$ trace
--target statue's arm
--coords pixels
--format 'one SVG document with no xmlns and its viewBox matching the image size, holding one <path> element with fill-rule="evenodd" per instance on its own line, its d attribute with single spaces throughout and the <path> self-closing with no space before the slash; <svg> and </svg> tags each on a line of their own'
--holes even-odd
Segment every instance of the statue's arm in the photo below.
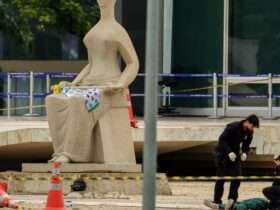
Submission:
<svg viewBox="0 0 280 210">
<path fill-rule="evenodd" d="M 86 77 L 89 73 L 89 64 L 87 64 L 78 75 L 72 82 L 73 85 L 78 85 L 84 77 Z"/>
<path fill-rule="evenodd" d="M 118 44 L 118 49 L 122 58 L 124 61 L 126 66 L 121 75 L 118 85 L 124 88 L 128 87 L 135 79 L 138 73 L 139 67 L 139 60 L 131 40 L 129 36 L 125 30 L 121 30 L 121 35 L 117 42 Z"/>
</svg>

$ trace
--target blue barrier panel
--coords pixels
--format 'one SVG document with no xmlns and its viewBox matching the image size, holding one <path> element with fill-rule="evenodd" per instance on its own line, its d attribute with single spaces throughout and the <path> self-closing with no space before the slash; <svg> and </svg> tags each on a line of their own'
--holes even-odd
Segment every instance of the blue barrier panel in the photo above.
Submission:
<svg viewBox="0 0 280 210">
<path fill-rule="evenodd" d="M 7 96 L 7 94 L 5 93 L 0 93 L 0 98 L 6 98 Z"/>
<path fill-rule="evenodd" d="M 21 73 L 15 72 L 17 73 L 8 73 L 8 76 L 9 74 L 11 78 L 29 78 L 30 77 L 30 73 L 26 72 Z"/>
<path fill-rule="evenodd" d="M 77 76 L 79 74 L 77 73 L 49 73 L 51 79 L 52 78 L 73 78 Z"/>
<path fill-rule="evenodd" d="M 177 98 L 213 98 L 213 95 L 211 94 L 170 94 L 170 97 Z M 163 94 L 159 95 L 162 97 L 167 96 L 168 98 L 168 95 L 164 95 Z"/>
<path fill-rule="evenodd" d="M 48 95 L 50 94 L 47 93 L 33 93 L 33 97 L 36 98 L 44 98 Z"/>
<path fill-rule="evenodd" d="M 46 75 L 50 75 L 52 79 L 53 78 L 70 78 L 74 77 L 78 75 L 78 73 L 74 73 L 54 72 L 35 72 L 32 74 L 36 77 L 45 77 Z M 207 77 L 212 77 L 214 73 L 195 74 L 193 73 L 162 73 L 164 74 L 159 74 L 159 76 L 164 77 L 183 77 L 187 78 L 200 77 L 204 77 L 209 78 Z M 268 74 L 229 74 L 217 73 L 218 78 L 219 77 L 229 77 L 227 76 L 234 77 L 268 77 Z M 31 72 L 13 72 L 9 73 L 5 72 L 0 72 L 0 77 L 4 77 L 8 74 L 9 74 L 13 77 L 20 78 L 24 78 L 29 76 Z M 145 73 L 138 73 L 140 74 L 136 75 L 141 77 L 145 76 Z M 273 77 L 280 77 L 280 74 L 272 74 Z"/>
<path fill-rule="evenodd" d="M 0 72 L 0 78 L 7 78 L 7 73 L 5 72 Z"/>
<path fill-rule="evenodd" d="M 29 93 L 27 92 L 12 92 L 7 94 L 12 98 L 28 98 L 29 97 Z"/>
<path fill-rule="evenodd" d="M 33 75 L 35 78 L 45 78 L 46 77 L 48 73 L 42 72 L 34 72 Z"/>
<path fill-rule="evenodd" d="M 225 77 L 268 77 L 268 74 L 241 74 L 243 75 L 239 74 L 218 74 Z"/>
<path fill-rule="evenodd" d="M 181 98 L 211 98 L 214 96 L 211 94 L 160 94 L 157 96 L 161 97 L 165 97 L 166 95 L 166 97 Z M 143 97 L 146 95 L 142 94 L 131 94 L 132 97 Z"/>
<path fill-rule="evenodd" d="M 170 93 L 172 94 L 161 94 L 157 95 L 160 97 L 164 97 L 181 98 L 213 98 L 213 94 L 174 94 Z M 244 98 L 253 99 L 264 98 L 268 98 L 268 95 L 258 95 L 254 94 L 249 95 L 241 94 L 235 94 L 233 95 L 229 95 L 228 99 L 236 99 L 240 98 L 240 99 Z M 131 94 L 132 97 L 143 97 L 146 95 L 142 94 Z M 218 98 L 222 98 L 223 96 L 224 95 L 220 94 L 219 93 Z M 225 95 L 224 97 L 226 97 Z"/>
<path fill-rule="evenodd" d="M 189 78 L 198 77 L 204 77 L 208 78 L 209 77 L 213 77 L 213 74 L 179 74 L 174 73 L 170 74 L 160 74 L 161 77 L 191 77 Z"/>
<path fill-rule="evenodd" d="M 157 96 L 162 97 L 182 98 L 213 98 L 213 95 L 211 94 L 174 94 L 170 93 L 172 94 L 160 94 Z M 250 99 L 257 99 L 268 98 L 268 95 L 258 95 L 254 94 L 249 95 L 241 94 L 235 94 L 233 95 L 229 95 L 228 98 L 231 99 L 245 98 Z M 8 94 L 13 98 L 25 98 L 29 97 L 29 92 L 12 92 Z M 43 98 L 52 93 L 35 93 L 34 92 L 33 97 L 39 98 Z M 144 97 L 145 95 L 141 93 L 134 93 L 136 94 L 131 94 L 132 97 Z M 5 93 L 0 93 L 0 98 L 7 97 L 7 94 Z M 280 95 L 273 95 L 273 98 L 280 98 Z M 224 95 L 220 94 L 219 93 L 218 98 L 222 98 L 223 96 Z"/>
<path fill-rule="evenodd" d="M 157 76 L 166 77 L 183 77 L 187 78 L 187 77 L 191 78 L 196 77 L 213 77 L 213 74 L 188 74 L 176 73 L 172 73 L 170 74 L 160 74 Z M 136 76 L 144 77 L 145 75 L 144 73 L 140 73 Z"/>
<path fill-rule="evenodd" d="M 196 74 L 188 73 L 182 74 L 184 73 L 172 73 L 168 74 L 159 74 L 159 76 L 164 77 L 183 77 L 187 78 L 200 77 L 207 77 L 205 78 L 213 77 L 213 75 L 214 73 Z M 217 76 L 220 77 L 268 77 L 268 74 L 234 74 L 229 74 L 217 73 Z M 136 76 L 139 76 L 144 77 L 145 75 L 144 73 L 140 73 Z M 280 76 L 280 74 L 273 74 L 273 76 L 278 77 Z"/>
<path fill-rule="evenodd" d="M 252 94 L 231 94 L 227 97 L 230 99 L 237 99 L 241 98 L 240 99 L 244 98 L 251 99 L 260 99 L 264 98 L 267 99 L 268 97 L 268 95 L 262 94 L 264 95 Z"/>
<path fill-rule="evenodd" d="M 5 93 L 0 93 L 0 98 L 7 98 L 8 96 L 8 95 L 12 98 L 29 98 L 29 93 L 27 92 L 13 92 L 9 94 Z M 50 94 L 48 93 L 34 93 L 33 96 L 35 98 L 44 98 L 48 95 Z"/>
</svg>

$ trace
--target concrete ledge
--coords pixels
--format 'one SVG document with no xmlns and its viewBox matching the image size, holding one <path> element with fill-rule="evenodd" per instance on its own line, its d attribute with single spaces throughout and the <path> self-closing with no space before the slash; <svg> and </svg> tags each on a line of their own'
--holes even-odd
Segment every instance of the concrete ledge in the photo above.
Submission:
<svg viewBox="0 0 280 210">
<path fill-rule="evenodd" d="M 61 171 L 63 173 L 80 173 L 101 172 L 112 172 L 119 173 L 117 172 L 123 173 L 121 172 L 130 173 L 139 173 L 143 170 L 141 170 L 141 165 L 137 164 L 101 164 L 83 163 L 85 164 L 79 163 L 71 163 L 69 164 L 62 164 Z M 44 173 L 51 172 L 52 168 L 52 164 L 32 164 L 24 163 L 26 164 L 22 164 L 22 170 L 23 172 L 27 172 Z"/>
<path fill-rule="evenodd" d="M 26 161 L 31 160 L 45 160 L 50 159 L 53 152 L 52 147 L 52 141 L 49 132 L 48 124 L 45 118 L 12 118 L 0 117 L 0 159 L 13 159 Z M 210 144 L 214 145 L 227 123 L 237 119 L 210 120 L 206 118 L 159 118 L 157 130 L 158 135 L 157 139 L 158 151 L 159 154 L 166 154 L 187 149 L 192 151 L 196 147 Z M 274 121 L 262 121 L 260 129 L 257 129 L 254 136 L 252 147 L 256 148 L 256 155 L 267 155 L 277 153 L 280 149 L 280 133 L 279 124 L 280 120 L 276 120 Z M 138 129 L 133 129 L 133 140 L 137 157 L 141 157 L 142 155 L 144 138 L 144 121 L 138 120 Z"/>
<path fill-rule="evenodd" d="M 63 173 L 63 190 L 64 194 L 69 194 L 71 191 L 71 186 L 76 179 L 82 177 L 86 183 L 87 187 L 85 193 L 89 192 L 96 195 L 103 195 L 110 194 L 114 193 L 120 195 L 141 195 L 143 191 L 143 180 L 138 178 L 144 175 L 140 173 Z M 39 194 L 46 195 L 49 190 L 51 174 L 49 173 L 43 173 L 9 172 L 4 173 L 0 173 L 0 181 L 5 180 L 3 181 L 8 182 L 9 187 L 8 192 L 12 194 Z M 167 177 L 163 174 L 157 174 L 156 189 L 158 195 L 171 195 L 171 189 L 169 185 Z M 123 179 L 117 179 L 121 177 Z"/>
</svg>

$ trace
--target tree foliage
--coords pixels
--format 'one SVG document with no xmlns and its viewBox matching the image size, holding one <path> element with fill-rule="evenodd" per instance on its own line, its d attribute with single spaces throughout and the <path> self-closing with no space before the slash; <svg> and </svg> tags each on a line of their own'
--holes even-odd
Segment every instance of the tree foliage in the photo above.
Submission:
<svg viewBox="0 0 280 210">
<path fill-rule="evenodd" d="M 34 34 L 38 32 L 42 32 L 48 29 L 53 29 L 61 33 L 69 33 L 80 36 L 84 35 L 99 19 L 99 10 L 96 4 L 91 1 L 93 0 L 0 0 L 0 31 L 1 31 L 21 42 L 26 46 L 30 45 L 34 38 Z"/>
</svg>

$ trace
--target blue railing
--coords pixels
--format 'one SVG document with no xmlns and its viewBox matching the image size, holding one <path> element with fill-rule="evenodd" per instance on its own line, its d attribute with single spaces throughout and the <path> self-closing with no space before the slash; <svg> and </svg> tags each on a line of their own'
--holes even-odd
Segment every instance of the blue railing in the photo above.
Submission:
<svg viewBox="0 0 280 210">
<path fill-rule="evenodd" d="M 181 90 L 177 91 L 173 93 L 170 91 L 163 94 L 159 94 L 159 97 L 170 98 L 194 98 L 209 99 L 213 99 L 213 110 L 214 115 L 217 115 L 217 110 L 218 106 L 217 103 L 218 99 L 237 99 L 241 98 L 252 99 L 266 99 L 270 100 L 269 107 L 269 115 L 271 115 L 272 109 L 272 105 L 271 100 L 274 98 L 280 98 L 280 95 L 272 94 L 272 79 L 280 78 L 280 74 L 263 74 L 259 75 L 253 74 L 242 75 L 236 74 L 217 74 L 215 73 L 211 74 L 173 73 L 171 74 L 159 74 L 159 76 L 163 78 L 167 77 L 182 78 L 204 78 L 213 79 L 211 86 L 207 86 L 198 88 Z M 77 73 L 62 73 L 54 72 L 56 73 L 44 72 L 30 72 L 4 73 L 0 73 L 0 78 L 7 79 L 7 91 L 4 93 L 0 93 L 0 98 L 7 98 L 7 113 L 10 117 L 11 101 L 12 98 L 29 98 L 29 111 L 32 115 L 33 109 L 33 98 L 44 98 L 48 95 L 50 91 L 51 79 L 72 79 L 77 76 Z M 222 88 L 225 89 L 225 84 L 221 85 L 218 85 L 218 78 L 241 78 L 241 77 L 261 79 L 265 78 L 270 88 L 267 94 L 231 94 L 223 92 L 223 94 L 218 94 L 218 88 Z M 29 78 L 30 92 L 12 92 L 11 89 L 12 79 L 25 79 Z M 34 87 L 33 89 L 34 81 L 36 78 L 41 78 L 46 79 L 46 92 L 34 92 Z M 202 94 L 190 93 L 202 90 L 206 90 L 210 89 L 214 92 L 210 94 Z M 131 96 L 136 97 L 144 97 L 144 93 L 132 93 Z M 241 81 L 240 84 L 250 84 L 251 80 L 247 82 Z M 144 77 L 146 74 L 139 74 L 138 77 Z"/>
</svg>

